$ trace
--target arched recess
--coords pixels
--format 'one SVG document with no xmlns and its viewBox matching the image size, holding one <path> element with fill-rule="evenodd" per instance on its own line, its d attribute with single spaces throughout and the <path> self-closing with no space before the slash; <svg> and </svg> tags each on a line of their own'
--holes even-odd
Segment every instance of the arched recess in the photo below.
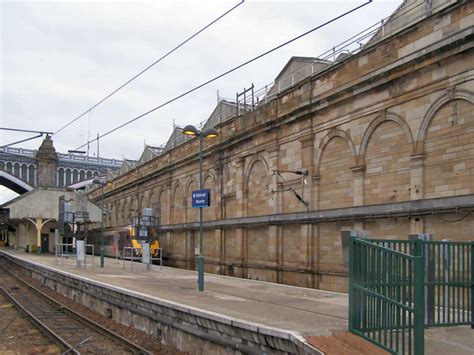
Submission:
<svg viewBox="0 0 474 355">
<path fill-rule="evenodd" d="M 437 101 L 435 104 L 436 110 L 429 110 L 427 124 L 425 128 L 425 134 L 422 135 L 421 148 L 425 155 L 424 164 L 424 198 L 431 198 L 462 195 L 474 193 L 474 179 L 473 175 L 474 167 L 474 104 L 472 100 L 467 100 L 463 97 L 446 102 L 440 106 Z"/>
<path fill-rule="evenodd" d="M 117 214 L 117 224 L 121 226 L 125 225 L 124 220 L 125 216 L 124 212 L 125 206 L 125 201 L 122 197 L 122 199 L 120 199 L 118 203 Z"/>
<path fill-rule="evenodd" d="M 352 206 L 353 202 L 353 174 L 350 168 L 355 165 L 355 148 L 351 138 L 345 131 L 338 129 L 329 132 L 322 140 L 316 155 L 316 171 L 320 179 L 319 184 L 319 209 L 325 209 L 338 208 Z"/>
<path fill-rule="evenodd" d="M 2 185 L 10 189 L 19 194 L 22 194 L 29 191 L 33 190 L 33 187 L 16 177 L 12 175 L 7 172 L 3 171 L 0 170 L 0 185 Z"/>
<path fill-rule="evenodd" d="M 185 197 L 184 193 L 185 193 L 184 189 L 180 183 L 176 183 L 173 188 L 172 192 L 171 219 L 171 223 L 175 224 L 180 223 L 185 223 Z"/>
<path fill-rule="evenodd" d="M 272 181 L 267 162 L 263 158 L 259 157 L 253 159 L 248 165 L 246 170 L 245 177 L 244 188 L 247 193 L 246 206 L 246 213 L 248 216 L 267 215 L 273 213 L 272 202 L 272 197 L 269 188 Z"/>
<path fill-rule="evenodd" d="M 217 204 L 217 199 L 216 178 L 214 174 L 210 171 L 208 171 L 203 178 L 203 187 L 206 189 L 210 189 L 211 195 L 211 206 L 203 210 L 203 221 L 216 220 L 216 212 L 218 207 Z"/>
<path fill-rule="evenodd" d="M 460 100 L 466 101 L 471 104 L 474 104 L 474 93 L 470 91 L 466 90 L 452 90 L 451 92 L 449 91 L 437 99 L 430 107 L 427 111 L 424 116 L 418 132 L 417 141 L 419 146 L 417 151 L 420 153 L 424 153 L 424 144 L 428 129 L 430 125 L 433 118 L 440 109 L 447 103 L 451 101 Z"/>
<path fill-rule="evenodd" d="M 22 180 L 27 181 L 27 166 L 28 168 L 27 164 L 21 164 L 20 172 L 20 176 Z"/>
<path fill-rule="evenodd" d="M 190 177 L 187 182 L 186 185 L 186 218 L 187 222 L 197 222 L 199 217 L 199 209 L 195 208 L 192 207 L 192 197 L 191 195 L 193 190 L 195 190 L 199 188 L 199 184 L 198 183 L 194 177 Z"/>
<path fill-rule="evenodd" d="M 59 168 L 58 171 L 58 185 L 59 187 L 63 187 L 64 185 L 65 173 L 64 168 Z"/>
<path fill-rule="evenodd" d="M 29 166 L 28 183 L 34 185 L 36 184 L 36 166 L 34 164 L 30 164 Z"/>
<path fill-rule="evenodd" d="M 405 135 L 406 140 L 412 147 L 413 154 L 415 151 L 413 135 L 409 126 L 405 120 L 398 115 L 394 113 L 386 112 L 376 118 L 372 121 L 364 134 L 361 144 L 358 156 L 359 160 L 357 165 L 363 165 L 365 162 L 365 158 L 367 150 L 368 145 L 371 138 L 376 129 L 382 124 L 388 122 L 392 122 L 397 124 L 401 128 Z"/>
<path fill-rule="evenodd" d="M 169 212 L 170 210 L 168 194 L 170 193 L 168 189 L 164 186 L 162 186 L 162 187 L 158 194 L 159 208 L 160 213 L 159 211 L 160 224 L 166 225 L 171 223 L 170 221 L 170 217 Z"/>
<path fill-rule="evenodd" d="M 414 144 L 410 128 L 402 118 L 392 113 L 388 113 L 378 117 L 371 122 L 364 135 L 360 149 L 359 162 L 365 165 L 364 192 L 364 204 L 371 204 L 388 203 L 392 202 L 405 201 L 410 200 L 410 161 L 411 157 L 414 153 Z"/>
</svg>

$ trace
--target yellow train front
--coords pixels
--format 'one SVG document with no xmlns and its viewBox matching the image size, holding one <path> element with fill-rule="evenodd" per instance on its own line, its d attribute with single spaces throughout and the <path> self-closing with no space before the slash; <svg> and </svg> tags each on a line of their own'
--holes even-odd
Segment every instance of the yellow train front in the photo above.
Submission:
<svg viewBox="0 0 474 355">
<path fill-rule="evenodd" d="M 134 229 L 130 226 L 125 226 L 121 227 L 104 229 L 104 255 L 109 257 L 120 258 L 128 258 L 132 255 L 135 257 L 141 256 L 142 252 L 142 247 L 140 243 L 136 238 L 134 234 Z M 99 255 L 100 253 L 100 242 L 101 230 L 99 229 L 89 231 L 86 243 L 94 245 L 94 254 Z M 152 257 L 158 257 L 159 253 L 159 242 L 156 229 L 152 229 L 150 247 L 150 253 Z"/>
</svg>

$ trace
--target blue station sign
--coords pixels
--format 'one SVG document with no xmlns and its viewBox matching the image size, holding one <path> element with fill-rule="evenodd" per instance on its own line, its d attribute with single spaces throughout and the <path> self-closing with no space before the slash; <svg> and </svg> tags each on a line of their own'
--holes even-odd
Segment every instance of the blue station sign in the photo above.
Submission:
<svg viewBox="0 0 474 355">
<path fill-rule="evenodd" d="M 210 189 L 202 189 L 200 190 L 196 190 L 192 191 L 192 207 L 194 208 L 198 208 L 209 207 L 211 204 L 211 194 Z"/>
</svg>

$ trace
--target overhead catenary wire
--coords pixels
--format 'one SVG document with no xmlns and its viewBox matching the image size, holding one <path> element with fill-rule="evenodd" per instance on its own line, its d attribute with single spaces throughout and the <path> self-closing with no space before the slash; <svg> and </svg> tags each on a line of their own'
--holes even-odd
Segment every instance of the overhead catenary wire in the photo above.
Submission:
<svg viewBox="0 0 474 355">
<path fill-rule="evenodd" d="M 109 135 L 114 132 L 146 116 L 158 110 L 163 107 L 168 105 L 217 80 L 249 64 L 281 48 L 307 35 L 332 23 L 362 8 L 371 3 L 374 0 L 367 0 L 366 2 L 347 11 L 295 37 L 251 59 L 246 61 L 241 64 L 230 69 L 210 79 L 163 103 L 149 110 L 130 120 L 125 122 L 101 135 L 93 140 L 85 143 L 75 149 L 79 149 L 90 143 Z"/>
<path fill-rule="evenodd" d="M 241 0 L 241 2 L 237 4 L 225 12 L 192 35 L 162 56 L 144 69 L 138 73 L 100 100 L 95 104 L 91 107 L 67 123 L 57 130 L 54 134 L 57 135 L 72 124 L 97 107 L 108 99 L 127 85 L 136 79 L 157 64 L 174 52 L 208 28 L 224 17 L 235 9 L 239 6 L 244 3 L 245 0 Z"/>
</svg>

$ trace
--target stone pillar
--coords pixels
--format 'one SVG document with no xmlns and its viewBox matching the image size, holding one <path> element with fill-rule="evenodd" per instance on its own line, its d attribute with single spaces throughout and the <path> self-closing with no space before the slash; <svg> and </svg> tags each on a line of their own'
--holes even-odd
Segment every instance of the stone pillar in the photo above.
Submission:
<svg viewBox="0 0 474 355">
<path fill-rule="evenodd" d="M 411 156 L 410 167 L 410 196 L 411 200 L 418 200 L 424 198 L 423 174 L 423 170 L 425 155 L 423 154 L 417 154 Z"/>
<path fill-rule="evenodd" d="M 279 273 L 283 266 L 283 247 L 284 249 L 281 227 L 273 225 L 268 227 L 268 242 L 267 246 L 268 258 L 268 262 L 267 266 L 273 269 L 277 268 L 277 274 L 276 279 L 280 279 Z M 269 149 L 266 154 L 269 167 L 269 173 L 273 170 L 278 170 L 278 160 L 279 154 L 278 145 Z M 273 214 L 282 213 L 278 197 L 281 193 L 275 193 L 272 202 L 272 210 Z M 278 175 L 273 173 L 271 186 L 269 186 L 269 190 L 278 191 Z"/>
<path fill-rule="evenodd" d="M 309 203 L 308 210 L 314 209 L 313 203 L 314 183 L 312 177 L 314 173 L 314 168 L 313 164 L 314 160 L 314 138 L 313 134 L 300 138 L 301 148 L 301 153 L 300 157 L 303 169 L 307 172 L 307 176 L 304 177 L 307 184 L 303 184 L 303 189 L 302 198 Z M 305 248 L 303 253 L 301 253 L 299 271 L 304 273 L 304 285 L 300 286 L 311 287 L 312 285 L 312 281 L 311 272 L 313 268 L 313 253 L 315 241 L 313 237 L 313 226 L 310 224 L 303 224 L 301 227 L 301 243 Z"/>
<path fill-rule="evenodd" d="M 36 154 L 37 168 L 37 187 L 56 187 L 56 175 L 58 164 L 58 158 L 54 147 L 51 139 L 48 134 L 43 141 L 41 145 Z"/>
<path fill-rule="evenodd" d="M 241 158 L 237 160 L 235 169 L 236 169 L 235 179 L 236 181 L 236 201 L 238 206 L 238 210 L 236 212 L 236 217 L 242 217 L 246 215 L 246 201 L 247 195 L 245 183 L 245 158 Z M 240 274 L 236 274 L 237 277 L 242 277 L 246 278 L 247 276 L 246 266 L 247 262 L 247 234 L 245 228 L 236 228 L 235 234 L 236 238 L 236 247 L 238 250 L 236 251 L 237 255 L 240 255 L 240 264 L 239 266 L 241 271 Z"/>
<path fill-rule="evenodd" d="M 419 200 L 424 198 L 424 192 L 423 177 L 424 171 L 423 171 L 425 156 L 424 154 L 415 154 L 411 156 L 410 167 L 410 200 Z M 420 233 L 424 232 L 424 217 L 415 217 L 410 219 L 410 234 Z"/>
<path fill-rule="evenodd" d="M 351 170 L 353 174 L 353 206 L 362 206 L 364 203 L 364 183 L 365 165 L 359 165 L 357 166 L 351 167 Z"/>
</svg>

